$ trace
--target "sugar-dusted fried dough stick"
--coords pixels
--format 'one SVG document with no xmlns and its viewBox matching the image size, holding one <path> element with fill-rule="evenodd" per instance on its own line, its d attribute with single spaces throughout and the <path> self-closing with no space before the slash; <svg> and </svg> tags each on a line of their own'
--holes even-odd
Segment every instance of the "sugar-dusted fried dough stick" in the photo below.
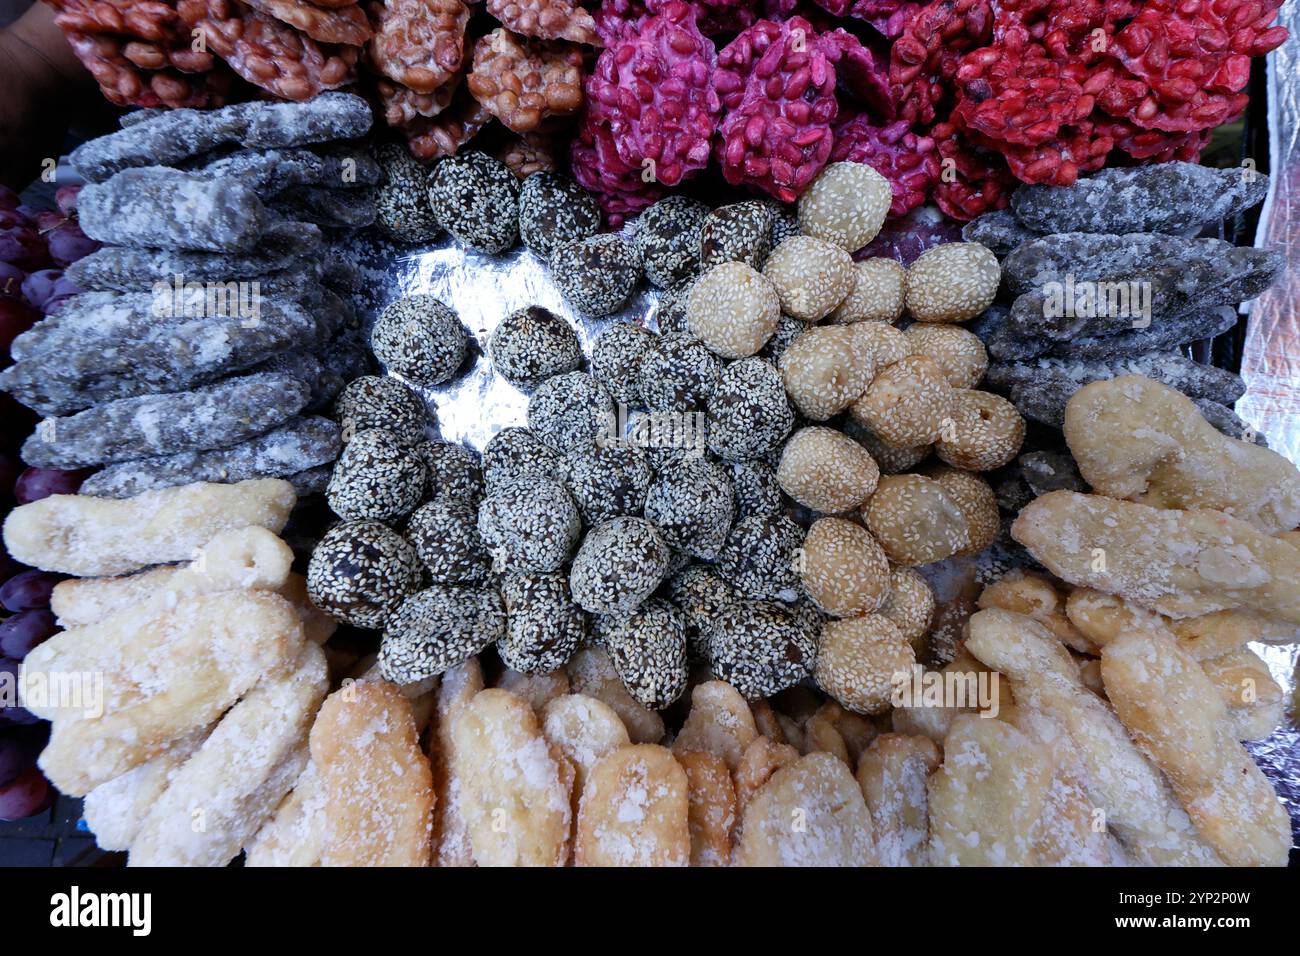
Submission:
<svg viewBox="0 0 1300 956">
<path fill-rule="evenodd" d="M 689 823 L 689 786 L 687 773 L 667 748 L 653 744 L 637 744 L 617 749 L 598 760 L 588 774 L 580 802 L 575 839 L 575 863 L 579 866 L 619 867 L 688 866 L 691 858 L 691 833 Z"/>
<path fill-rule="evenodd" d="M 419 749 L 411 702 L 394 685 L 381 681 L 352 683 L 331 695 L 322 707 L 310 734 L 311 759 L 317 768 L 324 794 L 325 816 L 321 861 L 326 866 L 428 866 L 434 797 L 429 761 Z"/>
<path fill-rule="evenodd" d="M 972 615 L 966 650 L 1013 682 L 1017 697 L 1063 723 L 1074 744 L 1087 775 L 1089 794 L 1106 816 L 1106 825 L 1118 835 L 1132 855 L 1146 865 L 1216 865 L 1220 860 L 1202 841 L 1156 769 L 1139 753 L 1119 719 L 1096 694 L 1086 688 L 1067 650 L 1044 627 L 1029 617 L 997 609 L 986 609 Z"/>
<path fill-rule="evenodd" d="M 129 607 L 154 599 L 171 602 L 183 597 L 236 589 L 277 590 L 286 584 L 293 561 L 292 549 L 271 532 L 256 525 L 220 533 L 200 548 L 193 562 L 184 566 L 158 568 L 123 577 L 70 579 L 56 585 L 51 596 L 51 608 L 64 628 L 93 624 Z"/>
<path fill-rule="evenodd" d="M 1203 837 L 1228 865 L 1286 865 L 1291 842 L 1289 817 L 1266 778 L 1234 736 L 1223 702 L 1199 664 L 1179 649 L 1173 636 L 1153 631 L 1126 632 L 1102 650 L 1101 673 L 1115 710 L 1140 746 L 1163 771 Z"/>
<path fill-rule="evenodd" d="M 197 550 L 222 532 L 256 525 L 277 533 L 283 528 L 296 499 L 292 484 L 278 479 L 259 479 L 231 485 L 199 483 L 147 492 L 134 498 L 119 500 L 77 495 L 56 495 L 15 508 L 4 522 L 4 544 L 15 559 L 40 569 L 85 576 L 124 574 L 154 564 L 194 559 Z"/>
<path fill-rule="evenodd" d="M 287 601 L 269 592 L 237 591 L 187 598 L 172 606 L 148 604 L 122 611 L 97 624 L 62 632 L 29 654 L 23 663 L 24 707 L 56 723 L 49 744 L 39 759 L 47 776 L 65 793 L 80 795 L 162 753 L 173 741 L 212 723 L 262 677 L 277 673 L 291 662 L 304 641 L 298 615 Z M 103 675 L 91 705 L 52 695 L 61 675 Z M 38 681 L 44 683 L 45 697 L 41 697 Z"/>
<path fill-rule="evenodd" d="M 307 759 L 306 735 L 329 686 L 324 653 L 315 644 L 303 643 L 291 668 L 283 675 L 264 678 L 222 718 L 204 743 L 172 778 L 165 792 L 151 809 L 131 847 L 130 866 L 223 866 L 231 860 L 268 818 L 301 773 Z"/>
<path fill-rule="evenodd" d="M 1038 498 L 1023 509 L 1012 526 L 1011 535 L 1052 572 L 1068 582 L 1113 593 L 1175 617 L 1197 616 L 1217 610 L 1242 607 L 1300 625 L 1300 548 L 1263 533 L 1247 523 L 1213 510 L 1164 510 L 1140 504 L 1058 490 Z"/>
<path fill-rule="evenodd" d="M 925 736 L 885 733 L 874 739 L 859 758 L 856 775 L 872 818 L 877 855 L 882 866 L 921 866 L 927 862 L 929 819 L 926 779 L 941 763 L 941 753 L 935 743 Z"/>
<path fill-rule="evenodd" d="M 434 865 L 442 867 L 467 867 L 475 865 L 463 803 L 464 799 L 461 781 L 455 770 L 453 724 L 460 712 L 485 687 L 478 657 L 472 657 L 442 673 L 436 696 L 436 707 L 426 746 L 430 759 L 437 798 L 434 810 Z"/>
<path fill-rule="evenodd" d="M 245 846 L 245 865 L 251 867 L 307 867 L 320 865 L 322 832 L 324 825 L 325 795 L 314 763 L 309 761 L 293 785 L 292 791 L 283 798 L 271 817 Z"/>
</svg>

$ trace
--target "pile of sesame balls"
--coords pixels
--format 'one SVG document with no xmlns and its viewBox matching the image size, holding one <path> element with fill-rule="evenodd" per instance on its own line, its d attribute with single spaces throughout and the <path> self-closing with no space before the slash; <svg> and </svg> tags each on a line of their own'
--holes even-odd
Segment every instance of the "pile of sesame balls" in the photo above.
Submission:
<svg viewBox="0 0 1300 956">
<path fill-rule="evenodd" d="M 865 164 L 831 163 L 792 207 L 751 199 L 719 207 L 673 195 L 648 208 L 626 235 L 603 232 L 596 200 L 561 175 L 537 172 L 520 183 L 496 159 L 472 151 L 439 163 L 415 230 L 425 238 L 433 221 L 470 249 L 497 254 L 520 241 L 542 261 L 573 312 L 595 318 L 621 311 L 644 281 L 660 290 L 653 325 L 616 321 L 584 353 L 571 321 L 537 305 L 504 316 L 487 346 L 494 372 L 528 395 L 526 424 L 502 428 L 480 453 L 432 438 L 437 424 L 419 396 L 394 377 L 369 376 L 350 383 L 337 400 L 346 442 L 325 496 L 338 518 L 311 555 L 307 588 L 315 605 L 354 627 L 380 631 L 379 673 L 398 684 L 417 684 L 494 645 L 504 664 L 525 674 L 555 671 L 584 647 L 602 645 L 631 696 L 648 708 L 665 709 L 700 679 L 723 679 L 752 701 L 808 683 L 860 715 L 888 709 L 891 673 L 926 657 L 936 599 L 919 567 L 985 551 L 1002 533 L 997 497 L 982 473 L 1006 466 L 1019 453 L 1026 425 L 1010 401 L 977 389 L 989 362 L 982 340 L 962 326 L 988 309 L 998 291 L 1001 269 L 992 251 L 969 241 L 932 246 L 907 267 L 889 258 L 853 258 L 879 233 L 892 199 L 888 182 Z M 423 387 L 453 380 L 466 364 L 467 336 L 456 314 L 433 296 L 415 295 L 392 303 L 375 321 L 371 347 L 386 368 Z M 410 212 L 387 226 L 396 239 Z M 403 196 L 390 194 L 386 206 L 405 210 Z"/>
</svg>

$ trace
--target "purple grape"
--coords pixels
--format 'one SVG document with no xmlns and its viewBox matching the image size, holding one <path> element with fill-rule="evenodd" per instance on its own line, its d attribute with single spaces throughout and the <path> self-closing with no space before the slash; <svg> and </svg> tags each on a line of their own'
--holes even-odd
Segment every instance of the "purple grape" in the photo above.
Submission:
<svg viewBox="0 0 1300 956">
<path fill-rule="evenodd" d="M 66 216 L 70 217 L 74 215 L 79 194 L 83 186 L 79 185 L 69 185 L 58 188 L 55 195 L 56 206 Z"/>
<path fill-rule="evenodd" d="M 56 295 L 56 284 L 63 275 L 62 269 L 45 269 L 30 273 L 22 285 L 22 292 L 27 301 L 37 309 L 44 312 L 48 301 Z"/>
<path fill-rule="evenodd" d="M 100 248 L 101 243 L 86 236 L 77 223 L 73 221 L 67 221 L 45 234 L 50 258 L 59 266 L 64 267 L 86 256 Z"/>
<path fill-rule="evenodd" d="M 40 314 L 21 300 L 10 298 L 0 298 L 0 356 L 8 359 L 10 346 L 15 338 L 32 327 L 40 318 Z"/>
<path fill-rule="evenodd" d="M 23 215 L 15 209 L 0 209 L 0 229 L 16 228 L 29 229 L 33 224 Z"/>
<path fill-rule="evenodd" d="M 33 765 L 40 749 L 40 738 L 29 730 L 14 728 L 6 728 L 4 735 L 0 737 L 0 786 L 10 783 L 22 772 Z"/>
<path fill-rule="evenodd" d="M 7 550 L 0 547 L 0 580 L 6 580 L 14 576 L 27 568 L 8 554 Z"/>
<path fill-rule="evenodd" d="M 14 487 L 14 497 L 18 504 L 25 504 L 58 494 L 75 494 L 92 469 L 67 470 L 39 468 L 27 468 L 19 476 Z"/>
<path fill-rule="evenodd" d="M 19 298 L 22 294 L 21 286 L 26 277 L 26 273 L 12 264 L 0 262 L 0 296 L 12 298 Z"/>
<path fill-rule="evenodd" d="M 38 209 L 27 204 L 20 204 L 14 211 L 25 218 L 29 222 L 34 224 L 38 223 L 41 216 L 49 212 L 48 210 Z"/>
<path fill-rule="evenodd" d="M 0 653 L 14 659 L 21 660 L 33 649 L 59 631 L 54 614 L 45 608 L 21 612 L 0 623 Z"/>
<path fill-rule="evenodd" d="M 33 569 L 21 572 L 0 585 L 0 605 L 12 612 L 16 612 L 49 607 L 50 594 L 56 584 L 63 579 L 60 575 Z"/>
<path fill-rule="evenodd" d="M 6 186 L 0 185 L 0 210 L 16 210 L 21 203 L 20 195 L 12 189 Z"/>
<path fill-rule="evenodd" d="M 67 217 L 62 213 L 56 210 L 39 210 L 34 213 L 33 217 L 39 233 L 43 235 L 58 227 L 67 221 Z"/>
<path fill-rule="evenodd" d="M 42 237 L 29 225 L 16 225 L 0 229 L 0 261 L 8 262 L 21 268 L 30 271 L 46 267 L 49 262 L 48 250 Z"/>
<path fill-rule="evenodd" d="M 16 701 L 8 699 L 7 693 L 5 697 L 0 697 L 0 727 L 29 725 L 37 723 L 39 719 L 25 708 L 17 705 Z M 0 676 L 4 677 L 4 686 L 16 689 L 21 665 L 19 661 L 13 659 L 0 657 Z"/>
<path fill-rule="evenodd" d="M 48 808 L 52 803 L 56 793 L 36 766 L 31 766 L 12 781 L 0 789 L 0 820 L 10 821 L 32 816 Z"/>
<path fill-rule="evenodd" d="M 6 392 L 0 392 L 0 448 L 16 451 L 30 434 L 41 417 L 23 405 Z"/>
</svg>

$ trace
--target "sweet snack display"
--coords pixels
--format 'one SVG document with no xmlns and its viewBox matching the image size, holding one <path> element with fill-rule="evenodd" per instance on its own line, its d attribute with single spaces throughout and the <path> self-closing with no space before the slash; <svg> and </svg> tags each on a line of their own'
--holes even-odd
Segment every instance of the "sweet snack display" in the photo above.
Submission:
<svg viewBox="0 0 1300 956">
<path fill-rule="evenodd" d="M 0 818 L 38 808 L 56 791 L 83 799 L 88 830 L 131 865 L 261 866 L 1280 866 L 1292 849 L 1289 791 L 1300 763 L 1251 750 L 1296 716 L 1277 655 L 1300 643 L 1300 471 L 1234 415 L 1246 382 L 1195 344 L 1237 327 L 1236 311 L 1284 274 L 1282 255 L 1217 237 L 1269 194 L 1264 174 L 1197 165 L 1212 131 L 1245 111 L 1251 60 L 1284 42 L 1277 4 L 948 0 L 801 5 L 710 0 L 430 0 L 48 0 L 71 45 L 113 104 L 140 108 L 69 157 L 84 186 L 61 194 L 62 218 L 37 219 L 0 192 L 0 397 L 21 416 L 0 471 L 27 465 L 4 524 L 0 674 L 20 688 L 13 715 L 0 709 Z M 68 676 L 91 675 L 84 697 L 52 693 Z"/>
</svg>

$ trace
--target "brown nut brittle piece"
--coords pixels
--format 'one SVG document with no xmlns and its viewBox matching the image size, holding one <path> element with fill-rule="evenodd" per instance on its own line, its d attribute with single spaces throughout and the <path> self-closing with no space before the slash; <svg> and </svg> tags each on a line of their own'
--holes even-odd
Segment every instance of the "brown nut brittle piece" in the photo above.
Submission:
<svg viewBox="0 0 1300 956">
<path fill-rule="evenodd" d="M 548 134 L 537 132 L 508 137 L 496 152 L 495 157 L 506 165 L 516 177 L 522 180 L 538 172 L 553 172 L 557 168 L 555 140 Z"/>
<path fill-rule="evenodd" d="M 691 842 L 690 865 L 695 866 L 724 866 L 729 863 L 731 851 L 731 835 L 736 819 L 735 789 L 725 763 L 715 754 L 699 752 L 687 752 L 676 756 L 686 773 L 688 784 L 688 820 Z"/>
<path fill-rule="evenodd" d="M 689 787 L 686 772 L 666 748 L 651 744 L 638 744 L 616 750 L 599 760 L 589 773 L 581 800 L 575 840 L 575 864 L 579 866 L 687 866 L 690 860 Z"/>
<path fill-rule="evenodd" d="M 575 114 L 582 104 L 583 57 L 580 48 L 568 44 L 522 38 L 503 28 L 498 28 L 477 41 L 474 47 L 472 67 L 467 79 L 469 89 L 476 99 L 509 129 L 522 133 L 536 130 L 547 118 Z"/>
<path fill-rule="evenodd" d="M 460 0 L 385 0 L 381 3 L 371 3 L 369 8 L 376 25 L 376 32 L 368 47 L 370 58 L 380 73 L 418 92 L 429 93 L 446 83 L 462 67 L 466 26 L 469 18 L 469 8 Z"/>
<path fill-rule="evenodd" d="M 249 6 L 297 29 L 316 41 L 362 46 L 374 35 L 368 20 L 358 4 L 354 4 L 325 9 L 301 0 L 246 0 Z"/>
<path fill-rule="evenodd" d="M 406 127 L 409 151 L 418 159 L 428 160 L 455 155 L 458 150 L 472 139 L 493 117 L 461 84 L 453 97 L 451 104 L 434 119 L 418 118 Z"/>
<path fill-rule="evenodd" d="M 377 97 L 387 126 L 403 128 L 409 127 L 424 119 L 431 119 L 439 115 L 452 104 L 461 79 L 459 74 L 431 93 L 421 93 L 389 80 L 380 78 L 376 80 Z"/>
<path fill-rule="evenodd" d="M 514 33 L 544 39 L 562 39 L 593 46 L 603 46 L 598 34 L 594 18 L 578 4 L 560 0 L 487 0 L 486 10 Z"/>
<path fill-rule="evenodd" d="M 322 45 L 291 27 L 234 0 L 181 0 L 178 9 L 185 20 L 202 31 L 208 47 L 227 62 L 234 71 L 249 82 L 281 98 L 293 101 L 305 101 L 326 90 L 336 89 L 353 81 L 359 50 L 353 46 Z"/>
<path fill-rule="evenodd" d="M 74 53 L 99 85 L 102 93 L 111 103 L 121 106 L 188 108 L 215 108 L 225 104 L 234 79 L 233 74 L 209 54 L 193 53 L 186 61 L 187 71 L 167 68 L 151 45 L 125 41 L 118 37 L 67 31 L 65 36 Z M 128 49 L 137 60 L 148 63 L 158 63 L 158 67 L 137 65 L 127 53 Z M 149 57 L 142 56 L 148 46 Z"/>
</svg>

